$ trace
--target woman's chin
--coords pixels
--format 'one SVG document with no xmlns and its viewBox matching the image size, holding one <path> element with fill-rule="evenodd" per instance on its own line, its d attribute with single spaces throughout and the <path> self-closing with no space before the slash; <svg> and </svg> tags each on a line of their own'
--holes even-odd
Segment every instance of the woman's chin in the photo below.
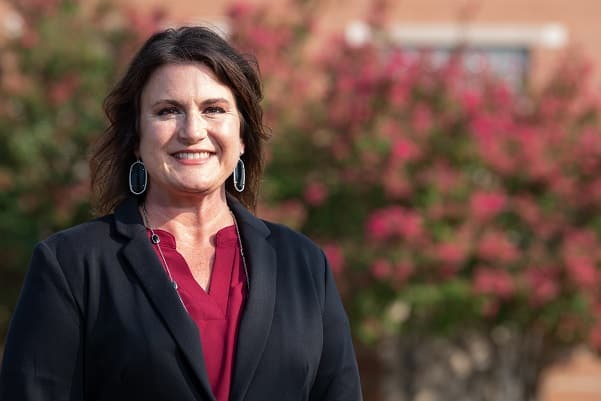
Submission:
<svg viewBox="0 0 601 401">
<path fill-rule="evenodd" d="M 223 186 L 198 185 L 187 185 L 179 188 L 179 193 L 183 196 L 194 196 L 203 197 L 215 194 L 218 194 Z"/>
</svg>

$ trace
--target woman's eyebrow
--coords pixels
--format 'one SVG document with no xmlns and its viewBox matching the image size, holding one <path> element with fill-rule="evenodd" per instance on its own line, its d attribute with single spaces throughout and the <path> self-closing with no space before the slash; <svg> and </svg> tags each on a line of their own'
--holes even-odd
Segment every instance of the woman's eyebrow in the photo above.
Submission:
<svg viewBox="0 0 601 401">
<path fill-rule="evenodd" d="M 180 107 L 184 106 L 181 103 L 176 100 L 172 99 L 165 98 L 163 99 L 159 99 L 152 104 L 151 107 L 154 107 L 161 104 L 168 104 Z"/>
<path fill-rule="evenodd" d="M 220 97 L 221 98 L 210 98 L 205 100 L 201 102 L 202 105 L 217 104 L 230 104 L 230 102 L 228 99 Z"/>
</svg>

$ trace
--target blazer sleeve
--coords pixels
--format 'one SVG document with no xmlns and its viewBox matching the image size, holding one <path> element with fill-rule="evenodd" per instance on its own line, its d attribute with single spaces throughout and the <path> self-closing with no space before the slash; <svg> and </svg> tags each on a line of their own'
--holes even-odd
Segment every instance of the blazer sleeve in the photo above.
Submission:
<svg viewBox="0 0 601 401">
<path fill-rule="evenodd" d="M 325 264 L 325 293 L 323 315 L 323 346 L 321 358 L 316 378 L 310 393 L 310 401 L 362 401 L 362 396 L 358 368 L 350 331 L 350 325 L 337 290 L 334 279 L 324 254 Z"/>
<path fill-rule="evenodd" d="M 83 400 L 83 369 L 81 312 L 76 303 L 64 273 L 53 251 L 46 243 L 42 242 L 35 248 L 19 299 L 9 327 L 2 364 L 0 368 L 0 401 L 68 401 Z"/>
</svg>

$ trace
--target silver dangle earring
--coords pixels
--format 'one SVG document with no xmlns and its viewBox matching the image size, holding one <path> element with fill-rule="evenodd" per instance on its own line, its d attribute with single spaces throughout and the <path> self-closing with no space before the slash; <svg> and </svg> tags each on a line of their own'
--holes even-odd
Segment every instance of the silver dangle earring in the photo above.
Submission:
<svg viewBox="0 0 601 401">
<path fill-rule="evenodd" d="M 129 176 L 129 188 L 131 193 L 135 195 L 141 195 L 146 191 L 148 182 L 148 177 L 146 169 L 143 162 L 139 159 L 130 165 Z"/>
<path fill-rule="evenodd" d="M 241 192 L 244 190 L 245 186 L 245 168 L 244 163 L 240 157 L 237 163 L 233 172 L 233 179 L 234 187 L 236 191 Z"/>
</svg>

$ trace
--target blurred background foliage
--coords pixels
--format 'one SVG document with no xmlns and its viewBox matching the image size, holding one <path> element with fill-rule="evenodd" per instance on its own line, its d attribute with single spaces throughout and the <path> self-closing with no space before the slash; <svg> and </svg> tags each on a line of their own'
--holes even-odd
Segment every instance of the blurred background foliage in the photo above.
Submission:
<svg viewBox="0 0 601 401">
<path fill-rule="evenodd" d="M 123 64 L 130 56 L 139 38 L 148 34 L 145 24 L 134 14 L 124 18 L 108 3 L 100 2 L 94 8 L 82 9 L 76 1 L 61 0 L 51 1 L 26 0 L 10 2 L 18 19 L 12 22 L 16 29 L 12 37 L 5 38 L 0 45 L 0 229 L 2 261 L 0 265 L 0 334 L 4 333 L 25 271 L 33 244 L 57 230 L 90 218 L 87 150 L 91 142 L 104 131 L 105 123 L 102 108 L 102 100 Z"/>
<path fill-rule="evenodd" d="M 601 217 L 601 139 L 599 125 L 599 100 L 586 80 L 591 68 L 579 54 L 568 54 L 548 83 L 534 92 L 513 87 L 483 65 L 477 70 L 466 68 L 461 47 L 442 61 L 427 51 L 418 54 L 406 52 L 388 39 L 381 19 L 386 10 L 376 6 L 368 17 L 373 35 L 368 41 L 355 43 L 340 33 L 316 41 L 311 32 L 311 3 L 293 2 L 296 6 L 291 19 L 269 18 L 269 10 L 238 3 L 230 12 L 233 41 L 258 56 L 266 84 L 268 120 L 274 131 L 269 164 L 263 188 L 264 214 L 297 227 L 322 243 L 344 292 L 358 338 L 369 343 L 391 333 L 416 332 L 447 335 L 470 328 L 489 329 L 505 324 L 524 332 L 534 332 L 556 344 L 587 341 L 595 348 L 601 347 L 599 280 Z"/>
<path fill-rule="evenodd" d="M 394 334 L 455 335 L 472 329 L 487 332 L 501 326 L 539 337 L 550 346 L 585 342 L 595 349 L 601 349 L 601 243 L 601 143 L 599 115 L 601 105 L 586 79 L 591 68 L 581 56 L 571 54 L 558 65 L 556 74 L 536 92 L 512 87 L 482 66 L 477 70 L 466 68 L 460 47 L 442 62 L 427 52 L 407 54 L 385 35 L 384 8 L 376 6 L 367 18 L 373 34 L 369 41 L 355 42 L 338 32 L 318 39 L 312 34 L 313 2 L 291 1 L 287 15 L 273 15 L 269 8 L 238 2 L 230 6 L 228 35 L 238 47 L 257 56 L 264 78 L 266 119 L 274 134 L 269 150 L 259 215 L 291 225 L 321 243 L 335 272 L 358 340 L 369 345 Z M 104 1 L 86 9 L 71 0 L 25 0 L 12 3 L 23 20 L 19 33 L 0 44 L 0 251 L 0 335 L 5 331 L 33 244 L 58 229 L 89 219 L 87 148 L 105 127 L 101 101 L 139 43 L 164 23 L 162 14 L 123 13 Z"/>
<path fill-rule="evenodd" d="M 0 46 L 0 228 L 2 261 L 0 265 L 0 322 L 3 333 L 22 280 L 33 244 L 53 231 L 90 218 L 88 202 L 88 175 L 86 151 L 91 140 L 102 132 L 105 123 L 101 112 L 102 94 L 106 92 L 117 71 L 117 60 L 123 57 L 124 44 L 129 34 L 127 30 L 110 26 L 107 22 L 109 7 L 102 7 L 85 14 L 75 2 L 14 1 L 13 5 L 21 19 L 17 21 L 18 30 L 13 38 L 5 39 Z"/>
</svg>

